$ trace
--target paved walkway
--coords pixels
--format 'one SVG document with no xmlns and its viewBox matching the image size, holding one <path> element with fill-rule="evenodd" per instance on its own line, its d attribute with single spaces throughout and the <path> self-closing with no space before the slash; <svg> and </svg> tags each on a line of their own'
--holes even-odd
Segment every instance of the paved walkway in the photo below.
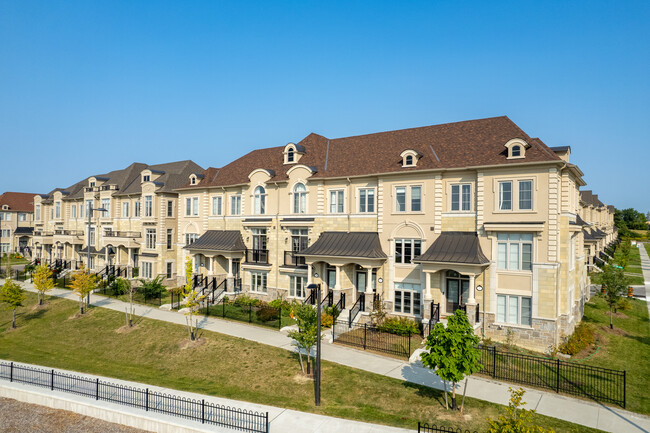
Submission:
<svg viewBox="0 0 650 433">
<path fill-rule="evenodd" d="M 535 409 L 538 413 L 609 432 L 650 432 L 650 417 L 597 403 L 524 387 L 526 391 L 525 399 L 529 408 Z M 322 359 L 355 368 L 410 382 L 435 388 L 442 389 L 442 381 L 419 361 L 411 363 L 358 350 L 325 343 L 322 347 Z M 281 332 L 256 326 L 210 317 L 199 320 L 199 328 L 246 339 L 252 341 L 289 350 L 294 350 L 289 337 Z M 507 406 L 509 398 L 508 388 L 514 385 L 477 377 L 469 377 L 467 396 Z M 163 310 L 153 307 L 138 305 L 136 309 L 136 315 L 177 324 L 185 325 L 185 316 L 181 313 Z M 91 305 L 124 312 L 128 304 L 118 300 L 97 295 L 91 295 Z M 78 296 L 66 289 L 54 289 L 48 294 L 72 300 L 78 301 Z M 33 286 L 29 283 L 24 283 L 25 289 L 33 291 Z"/>
<path fill-rule="evenodd" d="M 641 267 L 644 279 L 645 285 L 645 297 L 648 308 L 649 314 L 650 316 L 650 259 L 643 243 L 641 247 L 639 248 L 641 261 Z"/>
</svg>

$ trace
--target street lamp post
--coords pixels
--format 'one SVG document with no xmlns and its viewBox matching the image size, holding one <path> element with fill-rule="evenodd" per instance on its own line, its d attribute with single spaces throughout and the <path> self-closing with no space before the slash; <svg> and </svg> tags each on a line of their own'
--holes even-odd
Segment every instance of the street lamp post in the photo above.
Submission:
<svg viewBox="0 0 650 433">
<path fill-rule="evenodd" d="M 321 375 L 321 311 L 320 307 L 321 295 L 321 284 L 311 284 L 306 287 L 313 290 L 316 289 L 316 298 L 317 320 L 317 331 L 316 354 L 316 362 L 314 370 L 315 382 L 315 405 L 320 407 Z"/>
<path fill-rule="evenodd" d="M 91 224 L 91 219 L 93 211 L 99 211 L 104 212 L 108 211 L 104 208 L 93 208 L 91 203 L 90 205 L 89 203 L 87 212 L 88 216 L 88 222 L 87 253 L 87 261 L 88 273 L 90 273 L 90 246 Z M 87 304 L 89 307 L 90 301 L 90 293 L 88 293 L 87 298 Z"/>
</svg>

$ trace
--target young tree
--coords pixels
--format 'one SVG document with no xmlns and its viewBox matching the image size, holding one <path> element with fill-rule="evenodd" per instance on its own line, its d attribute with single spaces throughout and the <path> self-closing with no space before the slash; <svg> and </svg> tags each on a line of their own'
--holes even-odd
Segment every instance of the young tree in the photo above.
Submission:
<svg viewBox="0 0 650 433">
<path fill-rule="evenodd" d="M 130 281 L 124 278 L 117 278 L 113 283 L 117 288 L 116 293 L 125 293 L 129 295 L 129 306 L 126 312 L 126 322 L 127 326 L 132 327 L 134 323 L 134 318 L 135 314 L 134 311 L 133 296 L 137 290 L 131 283 Z"/>
<path fill-rule="evenodd" d="M 500 415 L 497 420 L 487 419 L 489 426 L 487 433 L 501 433 L 505 432 L 520 433 L 554 433 L 553 429 L 546 430 L 539 426 L 534 425 L 532 417 L 536 410 L 528 410 L 523 408 L 526 404 L 523 399 L 525 392 L 521 387 L 518 391 L 509 387 L 510 396 L 510 400 L 507 410 L 507 416 Z"/>
<path fill-rule="evenodd" d="M 457 410 L 455 385 L 463 379 L 483 368 L 480 362 L 480 350 L 476 347 L 480 339 L 474 332 L 473 328 L 469 322 L 464 311 L 456 310 L 454 315 L 450 316 L 446 327 L 441 323 L 437 323 L 433 330 L 427 338 L 426 345 L 427 352 L 421 354 L 422 361 L 425 366 L 436 370 L 436 374 L 443 380 L 445 389 L 445 402 L 447 402 L 447 381 L 452 381 L 452 409 Z M 467 381 L 465 381 L 465 390 L 467 385 Z"/>
<path fill-rule="evenodd" d="M 373 304 L 373 310 L 370 314 L 372 324 L 376 326 L 382 326 L 387 316 L 387 312 L 383 302 L 383 297 L 380 295 L 374 299 Z"/>
<path fill-rule="evenodd" d="M 38 293 L 39 306 L 43 304 L 45 293 L 52 289 L 54 286 L 54 282 L 52 279 L 52 271 L 48 267 L 43 265 L 39 265 L 36 269 L 33 275 L 33 281 L 34 287 Z"/>
<path fill-rule="evenodd" d="M 80 313 L 84 315 L 84 300 L 96 286 L 96 276 L 90 273 L 82 264 L 79 270 L 75 271 L 72 276 L 70 286 L 75 293 L 79 296 L 80 308 Z"/>
<path fill-rule="evenodd" d="M 297 303 L 292 306 L 291 316 L 295 318 L 298 324 L 298 330 L 289 332 L 289 337 L 293 339 L 293 343 L 298 349 L 301 371 L 305 374 L 305 370 L 302 357 L 302 350 L 305 350 L 307 354 L 307 362 L 309 366 L 311 361 L 310 355 L 312 349 L 316 344 L 319 337 L 317 334 L 317 312 L 313 306 Z"/>
<path fill-rule="evenodd" d="M 22 306 L 26 297 L 24 289 L 17 283 L 10 279 L 6 279 L 4 284 L 0 289 L 0 303 L 7 303 L 6 310 L 13 310 L 12 328 L 16 328 L 16 311 L 17 307 Z"/>
<path fill-rule="evenodd" d="M 606 265 L 603 271 L 599 276 L 599 280 L 604 287 L 604 298 L 610 308 L 610 329 L 613 329 L 613 311 L 620 301 L 623 294 L 628 284 L 627 278 L 624 274 L 623 270 L 610 265 Z"/>
<path fill-rule="evenodd" d="M 192 259 L 187 256 L 185 266 L 186 283 L 182 290 L 185 297 L 187 312 L 185 313 L 189 336 L 190 340 L 193 341 L 198 338 L 198 319 L 193 318 L 197 314 L 200 307 L 200 304 L 204 297 L 203 295 L 199 295 L 197 291 L 193 289 L 192 278 L 193 274 L 192 267 Z"/>
</svg>

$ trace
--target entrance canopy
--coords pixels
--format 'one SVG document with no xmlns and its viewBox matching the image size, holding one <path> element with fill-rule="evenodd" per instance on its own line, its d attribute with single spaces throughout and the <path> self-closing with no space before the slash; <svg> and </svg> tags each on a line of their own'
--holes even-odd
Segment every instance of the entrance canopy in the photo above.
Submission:
<svg viewBox="0 0 650 433">
<path fill-rule="evenodd" d="M 240 231 L 236 230 L 208 230 L 200 237 L 195 241 L 189 245 L 183 248 L 194 251 L 206 251 L 229 252 L 246 252 L 246 247 L 243 241 Z"/>
<path fill-rule="evenodd" d="M 478 239 L 477 233 L 473 232 L 443 232 L 432 244 L 425 253 L 414 259 L 415 263 L 448 263 L 474 265 L 485 265 L 491 262 L 482 252 Z"/>
<path fill-rule="evenodd" d="M 382 249 L 380 240 L 377 232 L 339 232 L 329 231 L 322 233 L 317 241 L 309 247 L 294 254 L 304 257 L 307 263 L 314 263 L 318 261 L 322 261 L 335 265 L 343 265 L 347 263 L 356 263 L 365 267 L 378 267 L 386 260 L 387 256 Z"/>
</svg>

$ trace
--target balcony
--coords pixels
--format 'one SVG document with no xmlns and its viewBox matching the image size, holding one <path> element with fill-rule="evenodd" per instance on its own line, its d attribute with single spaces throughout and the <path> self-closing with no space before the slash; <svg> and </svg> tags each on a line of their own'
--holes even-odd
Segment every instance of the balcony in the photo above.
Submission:
<svg viewBox="0 0 650 433">
<path fill-rule="evenodd" d="M 269 264 L 268 260 L 269 254 L 269 250 L 251 249 L 246 251 L 246 264 L 254 264 L 267 265 Z"/>
<path fill-rule="evenodd" d="M 81 244 L 83 241 L 84 232 L 80 230 L 72 230 L 56 229 L 54 232 L 54 236 L 56 237 L 56 241 L 64 243 Z"/>
<path fill-rule="evenodd" d="M 59 230 L 55 230 L 54 234 L 58 236 L 83 236 L 84 232 L 80 230 L 63 230 L 57 229 Z"/>
<path fill-rule="evenodd" d="M 142 236 L 142 233 L 138 231 L 115 231 L 106 230 L 104 233 L 104 244 L 112 244 L 118 246 L 122 246 L 128 248 L 139 248 Z"/>
<path fill-rule="evenodd" d="M 104 236 L 104 237 L 111 238 L 115 237 L 126 238 L 138 238 L 142 237 L 142 233 L 137 231 L 105 231 Z"/>
<path fill-rule="evenodd" d="M 287 267 L 303 268 L 307 268 L 304 257 L 296 256 L 297 252 L 291 251 L 284 251 L 284 266 Z"/>
</svg>

